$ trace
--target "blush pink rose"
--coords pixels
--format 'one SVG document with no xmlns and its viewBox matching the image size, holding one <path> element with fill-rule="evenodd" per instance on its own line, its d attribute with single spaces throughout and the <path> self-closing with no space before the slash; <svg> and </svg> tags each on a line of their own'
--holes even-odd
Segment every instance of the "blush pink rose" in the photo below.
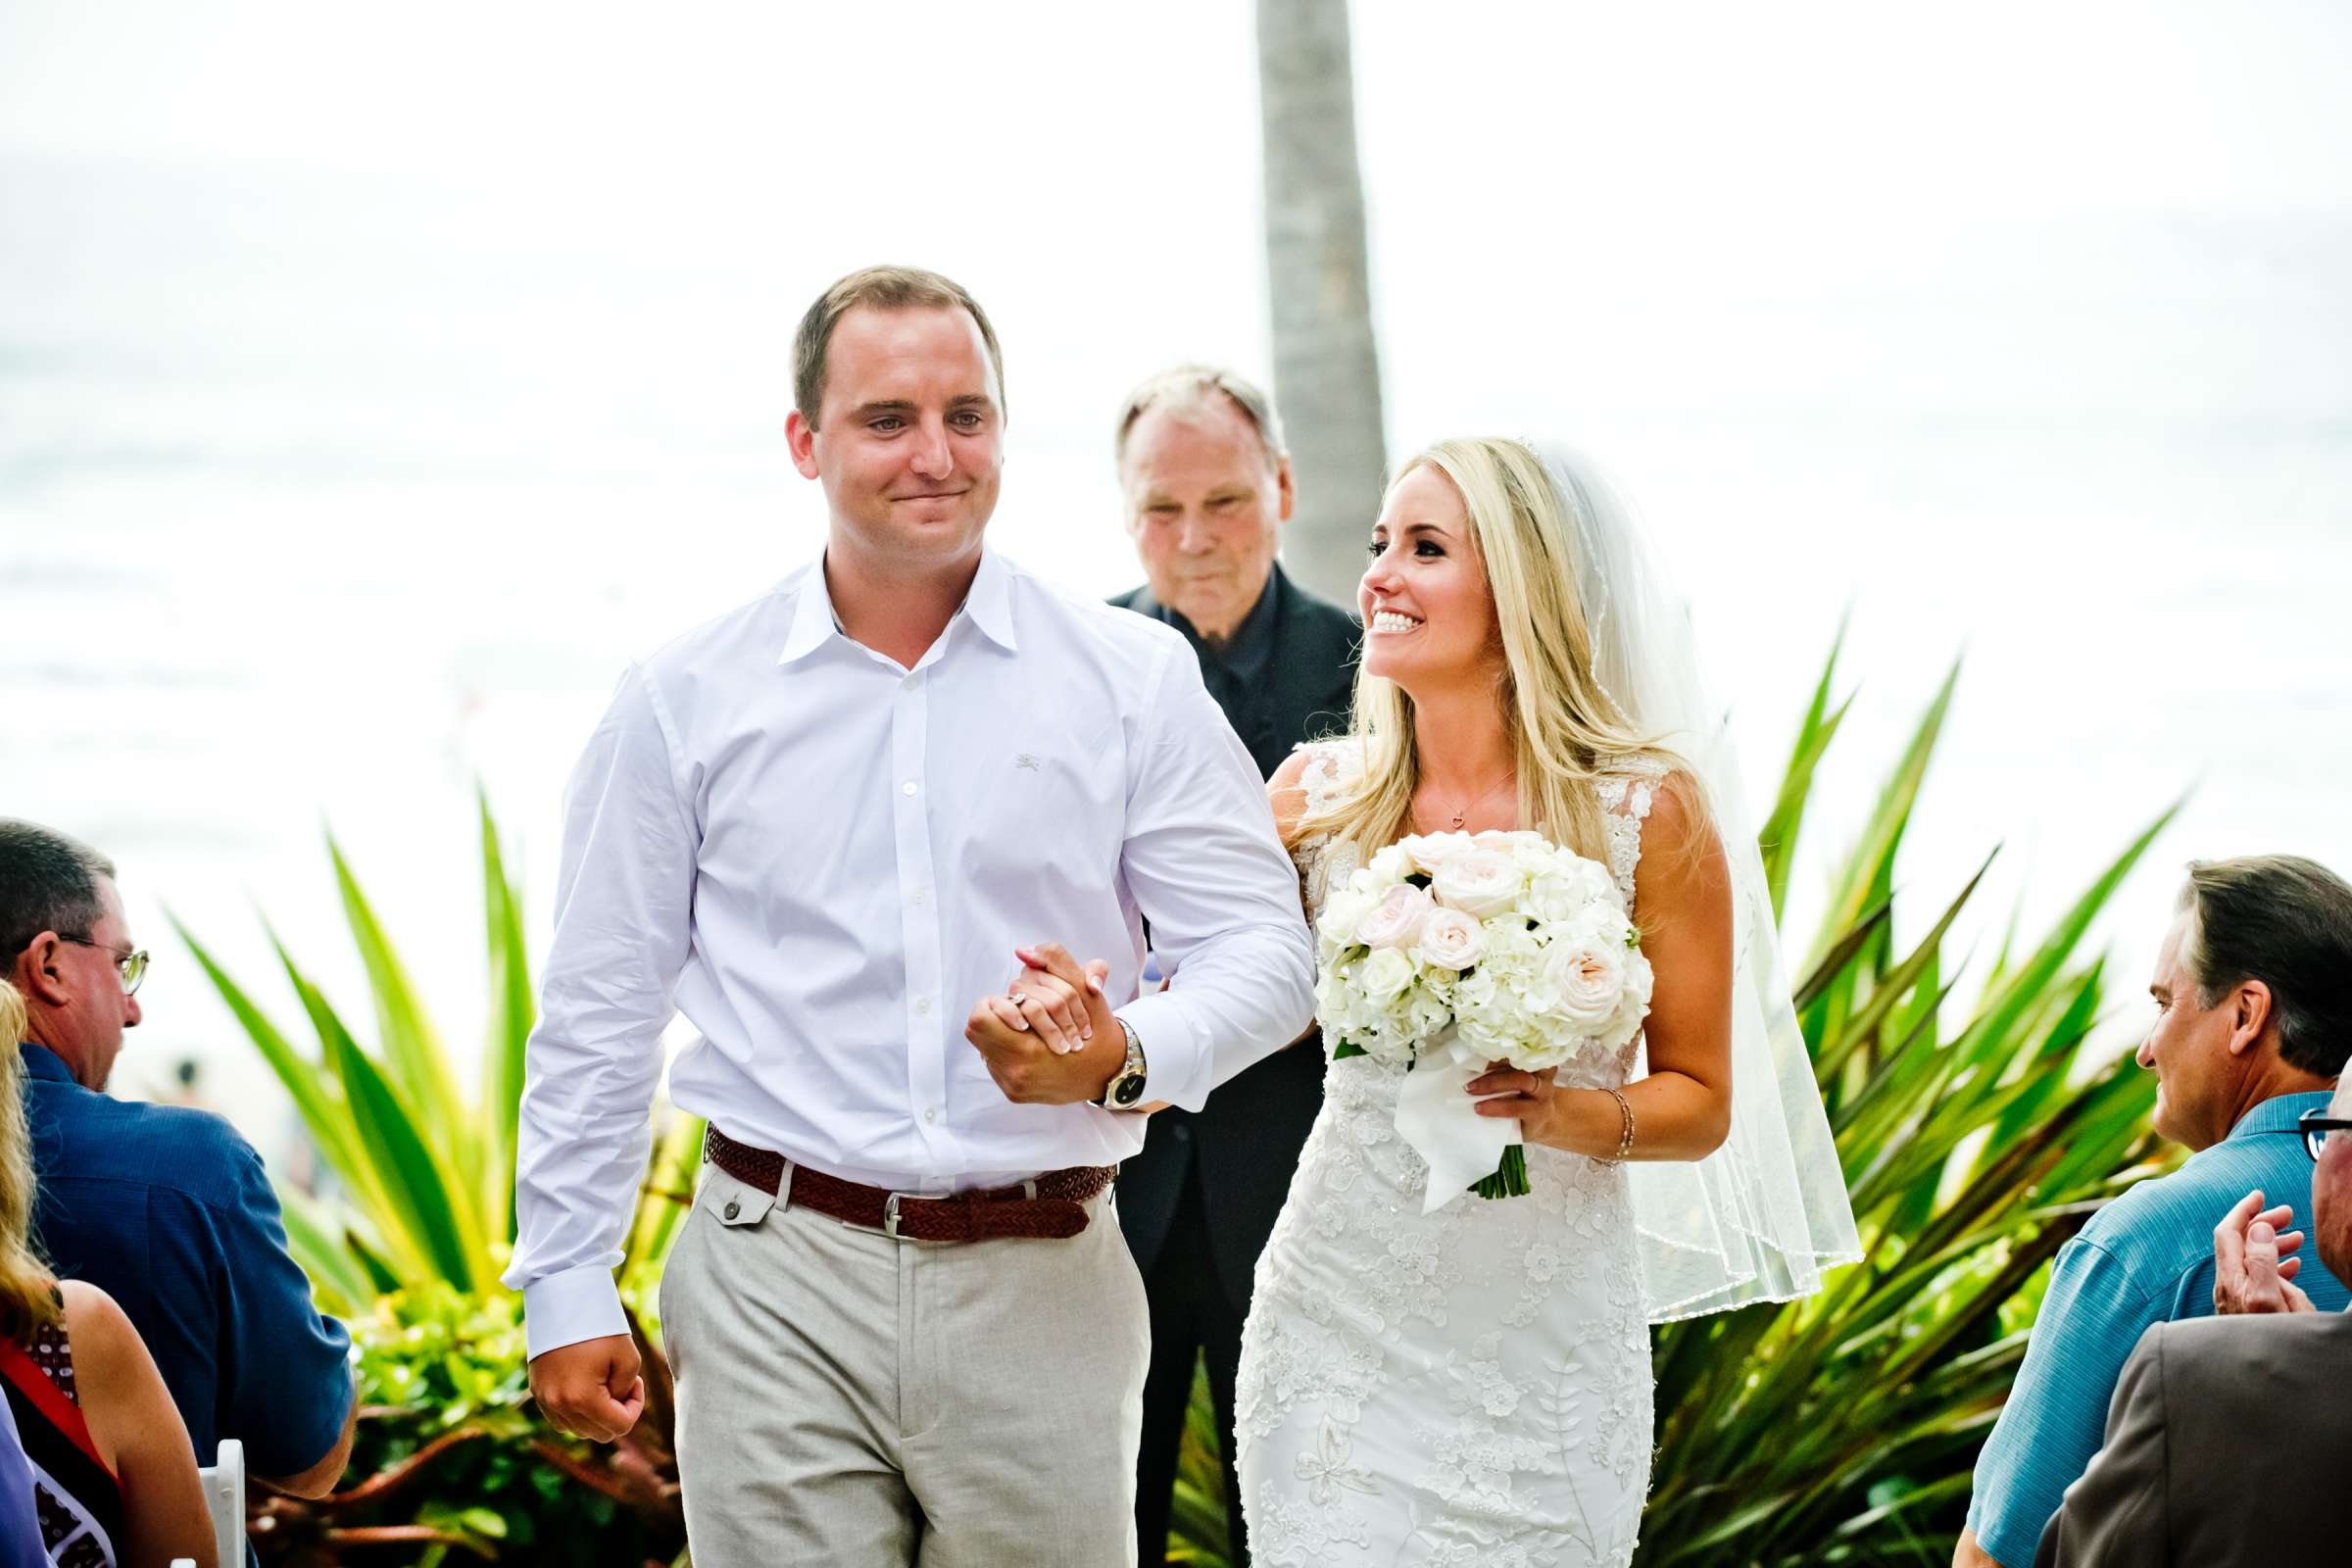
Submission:
<svg viewBox="0 0 2352 1568">
<path fill-rule="evenodd" d="M 1354 940 L 1369 947 L 1409 949 L 1418 938 L 1425 922 L 1437 907 L 1435 901 L 1423 889 L 1409 885 L 1397 885 L 1390 888 L 1373 909 L 1357 923 Z"/>
<path fill-rule="evenodd" d="M 1518 904 L 1526 880 L 1516 860 L 1509 854 L 1475 848 L 1448 858 L 1433 876 L 1433 890 L 1443 904 L 1480 918 L 1505 912 Z"/>
<path fill-rule="evenodd" d="M 1572 1026 L 1593 1033 L 1603 1028 L 1616 1016 L 1623 1002 L 1626 979 L 1624 950 L 1613 950 L 1601 945 L 1581 943 L 1553 949 L 1548 964 L 1549 977 L 1560 997 L 1559 1014 Z"/>
<path fill-rule="evenodd" d="M 1485 955 L 1485 936 L 1483 927 L 1477 919 L 1457 909 L 1438 908 L 1423 923 L 1414 955 L 1426 964 L 1459 971 L 1470 968 Z"/>
<path fill-rule="evenodd" d="M 1438 833 L 1406 836 L 1397 842 L 1412 862 L 1423 872 L 1433 876 L 1453 856 L 1468 852 L 1474 847 L 1474 840 L 1466 832 L 1451 831 Z"/>
</svg>

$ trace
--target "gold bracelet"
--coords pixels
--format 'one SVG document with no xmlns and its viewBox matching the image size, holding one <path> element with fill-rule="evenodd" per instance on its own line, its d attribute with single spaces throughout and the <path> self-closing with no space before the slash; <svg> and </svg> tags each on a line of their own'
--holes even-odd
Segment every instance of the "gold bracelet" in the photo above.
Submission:
<svg viewBox="0 0 2352 1568">
<path fill-rule="evenodd" d="M 1604 1088 L 1603 1092 L 1608 1094 L 1616 1101 L 1621 1113 L 1622 1123 L 1621 1141 L 1615 1155 L 1600 1162 L 1604 1164 L 1613 1165 L 1621 1163 L 1630 1156 L 1635 1142 L 1635 1118 L 1629 1100 L 1616 1088 Z"/>
</svg>

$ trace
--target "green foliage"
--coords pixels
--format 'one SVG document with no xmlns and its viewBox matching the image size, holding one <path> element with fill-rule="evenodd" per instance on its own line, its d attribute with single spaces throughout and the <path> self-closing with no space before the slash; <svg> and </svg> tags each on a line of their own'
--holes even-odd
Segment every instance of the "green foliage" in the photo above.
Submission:
<svg viewBox="0 0 2352 1568">
<path fill-rule="evenodd" d="M 254 1534 L 264 1559 L 273 1563 L 415 1561 L 433 1568 L 447 1560 L 635 1564 L 667 1560 L 683 1548 L 683 1531 L 671 1497 L 634 1488 L 621 1468 L 600 1461 L 597 1451 L 548 1431 L 529 1405 L 520 1300 L 503 1290 L 473 1297 L 433 1284 L 378 1297 L 369 1311 L 352 1321 L 363 1412 L 349 1478 L 337 1494 L 318 1503 L 271 1497 L 255 1513 Z"/>
<path fill-rule="evenodd" d="M 2105 1199 L 2152 1169 L 2159 1151 L 2146 1123 L 2154 1086 L 2128 1058 L 2103 1063 L 2089 1040 L 2102 1004 L 2102 962 L 2080 953 L 2093 919 L 2173 813 L 2138 833 L 2028 954 L 1994 959 L 1965 1013 L 1953 1007 L 1948 930 L 1983 879 L 1981 869 L 1907 949 L 1896 939 L 1894 862 L 1953 691 L 1948 679 L 1930 707 L 1833 885 L 1832 904 L 1795 998 L 1864 1241 L 1865 1262 L 1834 1271 L 1816 1298 L 1667 1325 L 1655 1333 L 1659 1446 L 1639 1558 L 1644 1568 L 1949 1561 L 1975 1457 L 2013 1379 L 2049 1258 Z M 1788 768 L 1809 778 L 1832 676 L 1826 674 Z"/>
<path fill-rule="evenodd" d="M 440 1035 L 339 846 L 328 844 L 344 913 L 368 979 L 375 1050 L 363 1043 L 273 932 L 271 944 L 318 1045 L 306 1054 L 183 925 L 179 935 L 288 1092 L 334 1180 L 331 1198 L 281 1188 L 289 1245 L 326 1307 L 352 1322 L 363 1414 L 350 1470 L 335 1494 L 315 1504 L 273 1497 L 256 1507 L 255 1541 L 270 1562 L 330 1565 L 364 1549 L 364 1561 L 468 1559 L 582 1562 L 665 1560 L 683 1546 L 666 1396 L 617 1448 L 590 1448 L 546 1427 L 529 1400 L 520 1300 L 498 1284 L 513 1244 L 514 1152 L 525 1045 L 536 1020 L 518 890 L 508 872 L 497 827 L 484 803 L 479 810 L 490 1005 L 478 1097 L 466 1100 Z M 627 1243 L 620 1282 L 624 1300 L 646 1302 L 690 1197 L 704 1130 L 699 1119 L 670 1116 L 663 1125 Z M 643 1340 L 650 1384 L 667 1389 L 657 1341 Z"/>
<path fill-rule="evenodd" d="M 328 843 L 342 907 L 368 979 L 377 1049 L 368 1050 L 273 932 L 272 947 L 318 1041 L 317 1054 L 305 1054 L 183 925 L 178 934 L 286 1089 L 341 1192 L 325 1201 L 294 1189 L 283 1191 L 290 1246 L 331 1311 L 361 1313 L 383 1292 L 435 1280 L 473 1295 L 495 1292 L 513 1241 L 514 1152 L 525 1045 L 536 1018 L 518 889 L 507 871 L 500 836 L 485 800 L 478 804 L 490 1003 L 477 1098 L 466 1100 L 441 1037 L 339 845 Z M 697 1120 L 673 1117 L 663 1133 L 631 1235 L 629 1284 L 655 1273 L 690 1191 L 703 1129 Z"/>
</svg>

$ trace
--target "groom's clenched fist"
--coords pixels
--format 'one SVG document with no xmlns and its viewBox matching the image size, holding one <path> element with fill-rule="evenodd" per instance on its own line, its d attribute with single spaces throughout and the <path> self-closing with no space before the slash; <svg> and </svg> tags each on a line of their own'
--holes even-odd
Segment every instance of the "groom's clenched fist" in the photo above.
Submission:
<svg viewBox="0 0 2352 1568">
<path fill-rule="evenodd" d="M 633 1427 L 646 1402 L 641 1358 L 631 1335 L 622 1334 L 584 1341 L 547 1350 L 528 1362 L 530 1390 L 548 1418 L 561 1429 L 579 1437 L 607 1443 L 624 1435 Z"/>
<path fill-rule="evenodd" d="M 964 1033 L 981 1053 L 992 1076 L 1007 1099 L 1017 1102 L 1067 1103 L 1098 1100 L 1125 1062 L 1125 1035 L 1101 988 L 1108 966 L 1098 959 L 1081 966 L 1059 943 L 1047 943 L 1017 951 L 1016 957 L 1025 965 L 1003 995 L 982 998 L 973 1007 Z"/>
</svg>

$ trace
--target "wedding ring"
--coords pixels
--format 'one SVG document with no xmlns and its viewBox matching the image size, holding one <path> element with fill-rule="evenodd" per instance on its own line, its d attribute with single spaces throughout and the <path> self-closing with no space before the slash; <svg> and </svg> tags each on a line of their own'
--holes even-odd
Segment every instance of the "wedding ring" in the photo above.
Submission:
<svg viewBox="0 0 2352 1568">
<path fill-rule="evenodd" d="M 1017 1007 L 1029 1001 L 1024 993 L 1017 990 L 1008 993 L 1007 1000 Z"/>
</svg>

